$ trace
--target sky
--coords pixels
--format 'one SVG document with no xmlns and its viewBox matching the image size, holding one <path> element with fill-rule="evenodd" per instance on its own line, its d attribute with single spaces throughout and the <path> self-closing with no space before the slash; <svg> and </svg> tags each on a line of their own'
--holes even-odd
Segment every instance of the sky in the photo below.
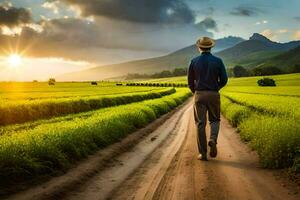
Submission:
<svg viewBox="0 0 300 200">
<path fill-rule="evenodd" d="M 6 67 L 5 61 L 10 54 L 20 54 L 24 59 L 23 76 L 19 79 L 46 78 L 66 71 L 77 70 L 89 67 L 163 55 L 192 44 L 201 36 L 209 36 L 216 39 L 228 36 L 238 36 L 247 39 L 255 32 L 260 33 L 272 40 L 280 42 L 286 42 L 292 40 L 300 40 L 300 0 L 294 0 L 205 0 L 0 0 L 0 42 L 1 46 L 0 53 L 0 69 L 1 73 L 0 80 L 11 80 L 7 74 L 13 73 L 11 68 Z M 44 72 L 48 70 L 50 74 L 26 75 L 31 69 L 35 65 L 38 71 Z"/>
</svg>

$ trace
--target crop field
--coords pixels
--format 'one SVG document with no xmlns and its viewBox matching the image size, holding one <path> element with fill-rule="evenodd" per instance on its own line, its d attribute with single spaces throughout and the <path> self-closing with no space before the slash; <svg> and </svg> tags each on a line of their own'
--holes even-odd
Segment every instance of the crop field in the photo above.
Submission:
<svg viewBox="0 0 300 200">
<path fill-rule="evenodd" d="M 156 87 L 136 87 L 116 86 L 112 83 L 101 83 L 96 86 L 92 86 L 88 83 L 57 83 L 53 86 L 49 86 L 45 83 L 1 83 L 2 92 L 0 96 L 2 102 L 0 106 L 1 113 L 6 113 L 0 115 L 0 185 L 12 184 L 16 181 L 21 181 L 44 175 L 66 170 L 75 162 L 100 149 L 120 140 L 133 131 L 146 125 L 161 115 L 166 113 L 185 101 L 192 94 L 185 88 L 175 89 L 171 87 L 162 88 Z"/>
<path fill-rule="evenodd" d="M 257 77 L 252 77 L 234 78 L 230 78 L 227 86 L 235 86 L 241 87 L 248 86 L 246 87 L 253 86 L 253 88 L 249 88 L 249 92 L 253 89 L 257 90 L 261 90 L 257 87 L 257 80 L 261 79 L 263 77 L 259 76 L 255 76 Z M 277 82 L 275 83 L 279 86 L 300 86 L 300 76 L 299 72 L 294 74 L 278 75 L 270 76 Z M 180 77 L 162 78 L 158 79 L 146 80 L 143 82 L 162 83 L 173 83 L 186 84 L 187 82 L 187 76 L 178 76 Z M 238 89 L 237 87 L 235 88 Z M 277 87 L 276 90 L 278 89 Z"/>
<path fill-rule="evenodd" d="M 238 127 L 241 137 L 250 144 L 253 149 L 257 150 L 262 164 L 266 167 L 273 168 L 292 167 L 293 170 L 299 172 L 300 168 L 300 107 L 300 74 L 292 74 L 288 75 L 284 75 L 272 76 L 278 85 L 277 87 L 261 87 L 255 86 L 258 77 L 230 79 L 230 84 L 221 91 L 222 97 L 222 113 L 233 125 Z"/>
<path fill-rule="evenodd" d="M 0 112 L 6 115 L 0 115 L 0 125 L 5 125 L 17 123 L 22 123 L 35 120 L 42 119 L 87 111 L 111 106 L 124 104 L 152 98 L 158 98 L 175 92 L 175 90 L 171 88 L 139 87 L 128 87 L 118 86 L 118 87 L 111 83 L 100 84 L 99 86 L 92 86 L 87 83 L 58 83 L 54 86 L 49 86 L 45 83 L 18 83 L 7 85 L 4 90 L 9 90 L 8 94 L 3 92 L 0 97 L 1 97 Z"/>
<path fill-rule="evenodd" d="M 49 86 L 45 83 L 0 83 L 2 89 L 0 110 L 2 114 L 0 118 L 0 185 L 12 184 L 16 181 L 22 181 L 67 170 L 72 164 L 96 151 L 120 140 L 135 130 L 143 127 L 163 114 L 167 113 L 187 99 L 191 94 L 187 88 L 130 86 L 117 86 L 113 83 L 103 82 L 94 87 L 88 83 L 57 83 L 53 86 Z M 300 79 L 300 74 L 275 76 L 277 87 L 261 87 L 255 86 L 258 77 L 231 79 L 228 85 L 221 92 L 222 104 L 221 109 L 224 116 L 238 129 L 242 139 L 248 142 L 258 152 L 262 165 L 269 168 L 280 168 L 291 167 L 294 171 L 299 171 L 300 135 L 300 113 L 300 87 L 298 83 Z M 185 78 L 181 77 L 153 80 L 147 82 L 181 83 L 185 84 Z"/>
<path fill-rule="evenodd" d="M 233 125 L 237 127 L 242 138 L 250 144 L 252 148 L 258 152 L 262 165 L 269 168 L 279 168 L 292 167 L 292 169 L 299 172 L 300 168 L 300 90 L 300 73 L 293 74 L 270 76 L 276 81 L 277 87 L 261 87 L 257 86 L 257 81 L 263 77 L 230 78 L 227 86 L 221 90 L 222 103 L 221 108 L 222 113 Z M 175 78 L 156 79 L 151 82 L 161 81 L 164 82 L 186 83 L 186 77 L 177 77 Z"/>
<path fill-rule="evenodd" d="M 11 100 L 17 101 L 22 100 L 31 100 L 46 99 L 76 97 L 82 97 L 112 95 L 141 92 L 145 92 L 149 91 L 156 90 L 156 88 L 142 87 L 131 88 L 123 87 L 114 87 L 116 83 L 110 82 L 99 82 L 98 86 L 94 86 L 89 82 L 85 82 L 63 83 L 59 82 L 54 85 L 56 86 L 50 86 L 45 82 L 20 83 L 16 82 L 2 82 L 0 85 L 0 101 Z"/>
</svg>

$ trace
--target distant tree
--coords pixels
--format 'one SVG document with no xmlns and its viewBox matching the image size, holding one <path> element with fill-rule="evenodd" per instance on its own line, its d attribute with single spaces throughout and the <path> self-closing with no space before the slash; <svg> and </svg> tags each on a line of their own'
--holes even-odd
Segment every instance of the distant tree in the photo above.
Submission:
<svg viewBox="0 0 300 200">
<path fill-rule="evenodd" d="M 269 67 L 259 67 L 255 68 L 252 70 L 252 74 L 255 76 L 259 76 L 272 75 L 283 74 L 283 71 L 277 67 L 271 66 L 267 66 Z"/>
<path fill-rule="evenodd" d="M 56 81 L 54 78 L 50 78 L 48 81 L 48 85 L 55 85 Z"/>
<path fill-rule="evenodd" d="M 161 78 L 170 77 L 179 76 L 183 76 L 187 74 L 187 68 L 177 68 L 172 71 L 167 70 L 163 70 L 163 71 L 152 74 L 141 74 L 135 73 L 131 74 L 127 74 L 126 79 L 129 80 L 135 79 L 148 78 Z"/>
<path fill-rule="evenodd" d="M 274 80 L 270 78 L 264 78 L 257 81 L 257 82 L 259 86 L 276 86 L 276 84 Z"/>
<path fill-rule="evenodd" d="M 150 75 L 146 74 L 142 74 L 134 73 L 132 74 L 127 74 L 126 78 L 124 79 L 129 80 L 133 79 L 146 78 L 150 78 Z"/>
<path fill-rule="evenodd" d="M 163 70 L 165 71 L 158 72 L 148 76 L 150 77 L 148 78 L 158 78 L 171 77 L 172 75 L 173 74 L 169 71 L 167 70 Z"/>
<path fill-rule="evenodd" d="M 227 75 L 230 77 L 234 77 L 233 68 L 227 68 L 226 71 L 227 71 Z"/>
<path fill-rule="evenodd" d="M 288 72 L 291 73 L 300 73 L 300 64 L 296 64 L 293 66 L 288 68 Z"/>
<path fill-rule="evenodd" d="M 35 83 L 39 81 L 37 80 L 33 80 L 34 83 L 35 81 Z"/>
<path fill-rule="evenodd" d="M 175 68 L 173 71 L 173 76 L 182 76 L 187 74 L 187 68 Z"/>
<path fill-rule="evenodd" d="M 95 81 L 93 81 L 92 80 L 91 85 L 97 85 L 99 84 Z"/>
<path fill-rule="evenodd" d="M 235 66 L 233 69 L 233 73 L 234 77 L 244 77 L 249 76 L 249 72 L 244 67 L 240 66 Z"/>
</svg>

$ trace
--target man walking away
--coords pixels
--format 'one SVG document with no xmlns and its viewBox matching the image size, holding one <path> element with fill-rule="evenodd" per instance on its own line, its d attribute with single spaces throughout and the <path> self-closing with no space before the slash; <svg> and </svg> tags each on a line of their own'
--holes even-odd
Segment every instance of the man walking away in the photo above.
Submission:
<svg viewBox="0 0 300 200">
<path fill-rule="evenodd" d="M 197 141 L 199 153 L 198 159 L 207 161 L 207 144 L 206 133 L 205 129 L 207 120 L 207 112 L 211 130 L 209 141 L 208 144 L 210 147 L 210 157 L 215 158 L 217 155 L 217 140 L 219 131 L 220 123 L 220 97 L 219 90 L 226 85 L 228 79 L 225 67 L 221 59 L 212 55 L 210 51 L 215 46 L 215 41 L 207 37 L 204 37 L 199 39 L 196 43 L 201 55 L 193 59 L 190 64 L 188 71 L 188 83 L 189 87 L 194 95 L 194 116 L 197 128 Z"/>
</svg>

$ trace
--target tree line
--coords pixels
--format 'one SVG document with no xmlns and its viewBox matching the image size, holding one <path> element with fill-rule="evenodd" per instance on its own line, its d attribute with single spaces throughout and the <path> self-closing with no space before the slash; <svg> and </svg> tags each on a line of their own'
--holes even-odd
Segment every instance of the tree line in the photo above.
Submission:
<svg viewBox="0 0 300 200">
<path fill-rule="evenodd" d="M 296 64 L 284 70 L 283 70 L 278 67 L 274 66 L 264 66 L 252 68 L 251 67 L 247 67 L 247 68 L 240 65 L 237 65 L 232 68 L 228 68 L 227 71 L 229 77 L 239 77 L 258 76 L 277 75 L 281 74 L 296 73 L 300 73 L 300 64 Z M 126 76 L 126 80 L 138 79 L 153 78 L 166 78 L 170 77 L 183 76 L 187 75 L 187 68 L 176 68 L 173 70 L 163 70 L 163 71 L 152 74 L 143 74 L 135 73 L 129 74 Z"/>
<path fill-rule="evenodd" d="M 239 77 L 258 76 L 277 75 L 281 74 L 296 73 L 300 73 L 300 64 L 295 64 L 295 65 L 290 67 L 285 70 L 283 70 L 275 66 L 256 67 L 254 68 L 246 68 L 240 65 L 238 65 L 234 67 L 227 70 L 229 75 L 230 76 L 235 77 Z"/>
<path fill-rule="evenodd" d="M 129 74 L 126 76 L 126 80 L 134 79 L 151 78 L 164 78 L 171 77 L 182 76 L 187 75 L 187 68 L 175 68 L 175 69 L 171 71 L 172 70 L 163 70 L 163 71 L 152 74 L 141 74 L 135 73 Z"/>
</svg>

